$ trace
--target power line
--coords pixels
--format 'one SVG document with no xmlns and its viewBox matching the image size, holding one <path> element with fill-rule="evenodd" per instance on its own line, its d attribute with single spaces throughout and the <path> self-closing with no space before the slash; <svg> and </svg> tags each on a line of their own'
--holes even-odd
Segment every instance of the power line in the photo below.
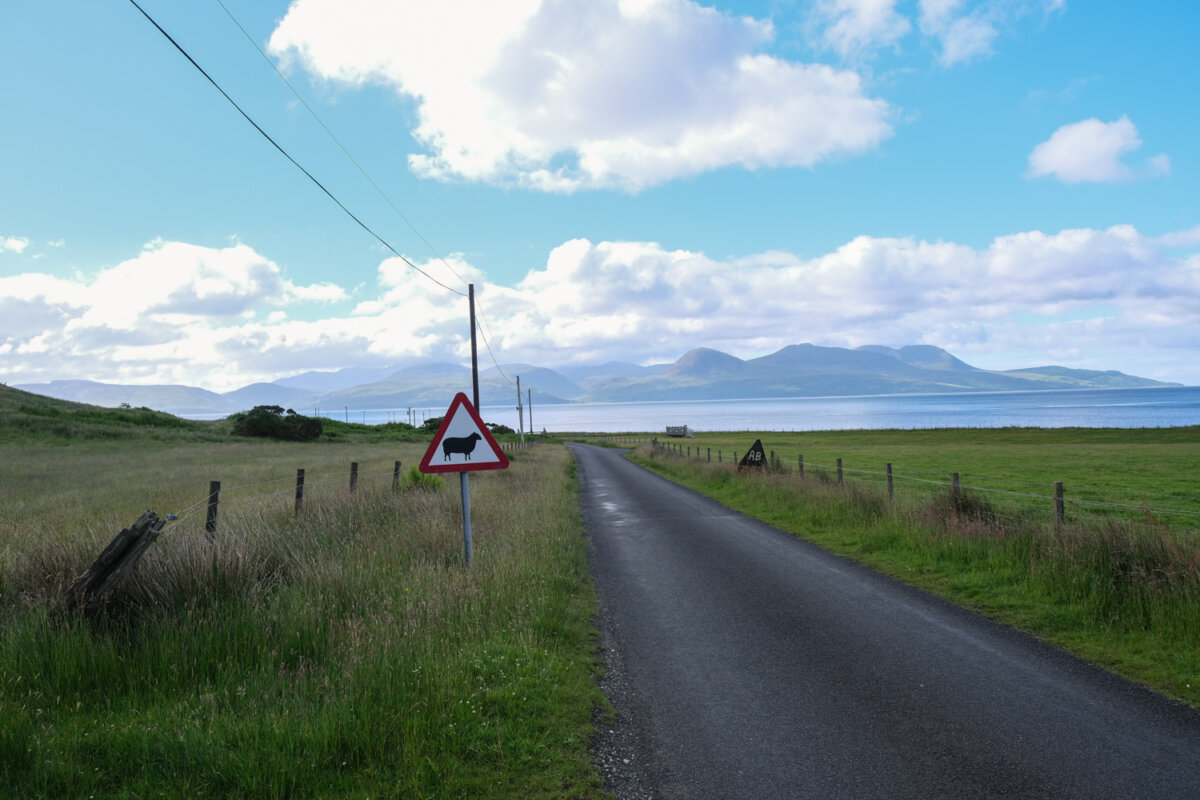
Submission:
<svg viewBox="0 0 1200 800">
<path fill-rule="evenodd" d="M 324 131 L 375 190 L 439 261 L 456 277 L 465 284 L 469 283 L 462 275 L 458 273 L 440 253 L 424 236 L 355 158 L 299 92 L 263 50 L 222 0 L 215 0 L 229 18 L 260 56 Z M 487 322 L 480 307 L 478 315 L 483 324 L 479 332 L 489 356 L 503 379 L 510 384 L 514 383 L 505 373 L 490 344 Z"/>
<path fill-rule="evenodd" d="M 441 287 L 462 296 L 467 294 L 445 284 L 423 270 L 400 253 L 352 212 L 316 178 L 298 162 L 243 110 L 223 88 L 210 76 L 172 36 L 168 33 L 134 0 L 130 0 L 131 4 L 187 59 L 263 137 L 309 179 L 356 223 L 385 247 L 410 267 Z"/>
<path fill-rule="evenodd" d="M 361 174 L 392 209 L 408 226 L 442 264 L 457 278 L 465 284 L 469 283 L 445 259 L 421 233 L 378 184 L 372 178 L 292 84 L 221 0 L 215 0 L 243 35 L 323 130 Z"/>
</svg>

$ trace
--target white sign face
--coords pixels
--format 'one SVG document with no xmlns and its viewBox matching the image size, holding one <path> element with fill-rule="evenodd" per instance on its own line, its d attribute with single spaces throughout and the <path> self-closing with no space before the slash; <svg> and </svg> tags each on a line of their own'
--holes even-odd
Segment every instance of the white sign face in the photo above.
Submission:
<svg viewBox="0 0 1200 800">
<path fill-rule="evenodd" d="M 506 468 L 509 461 L 465 395 L 460 392 L 454 399 L 419 466 L 419 470 L 424 473 L 457 472 Z"/>
</svg>

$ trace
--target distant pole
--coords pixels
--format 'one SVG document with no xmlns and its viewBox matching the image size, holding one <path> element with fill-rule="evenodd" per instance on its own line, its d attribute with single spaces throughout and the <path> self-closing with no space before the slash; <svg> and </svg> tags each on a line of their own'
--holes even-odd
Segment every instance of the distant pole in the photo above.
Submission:
<svg viewBox="0 0 1200 800">
<path fill-rule="evenodd" d="M 476 338 L 476 322 L 474 286 L 472 282 L 469 286 L 468 298 L 469 296 L 470 327 L 472 370 L 473 402 L 477 412 L 480 408 L 478 365 Z"/>
<path fill-rule="evenodd" d="M 520 385 L 520 378 L 518 374 L 516 378 L 517 397 L 518 403 L 517 407 L 519 418 L 519 431 L 521 444 L 524 445 L 524 420 L 522 400 Z"/>
<path fill-rule="evenodd" d="M 531 389 L 527 388 L 528 411 L 529 427 L 530 434 L 533 435 L 534 431 L 532 419 L 532 408 Z"/>
</svg>

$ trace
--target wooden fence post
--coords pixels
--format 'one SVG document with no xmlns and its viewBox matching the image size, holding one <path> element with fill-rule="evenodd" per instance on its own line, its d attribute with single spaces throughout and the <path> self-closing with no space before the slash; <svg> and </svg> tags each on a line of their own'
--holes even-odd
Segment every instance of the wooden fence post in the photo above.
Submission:
<svg viewBox="0 0 1200 800">
<path fill-rule="evenodd" d="M 889 500 L 894 500 L 894 495 L 893 476 L 892 463 L 886 463 L 886 473 L 887 491 Z"/>
<path fill-rule="evenodd" d="M 957 499 L 961 492 L 960 475 L 956 471 L 951 474 L 952 493 Z"/>
<path fill-rule="evenodd" d="M 401 460 L 396 460 L 394 465 L 393 482 L 392 486 L 394 492 L 399 489 L 401 468 Z"/>
<path fill-rule="evenodd" d="M 706 453 L 707 451 L 707 462 L 711 463 L 711 448 L 707 448 Z"/>
<path fill-rule="evenodd" d="M 305 471 L 302 467 L 297 469 L 295 496 L 295 514 L 300 514 L 302 508 L 304 488 Z"/>
<path fill-rule="evenodd" d="M 69 614 L 77 612 L 90 616 L 101 610 L 106 596 L 136 563 L 144 552 L 158 537 L 166 521 L 158 518 L 154 512 L 148 510 L 129 528 L 122 530 L 102 552 L 87 572 L 75 582 L 51 612 L 51 622 L 57 622 Z"/>
<path fill-rule="evenodd" d="M 837 458 L 836 462 L 837 474 L 837 481 L 838 485 L 843 485 L 843 467 L 842 458 Z"/>
<path fill-rule="evenodd" d="M 1055 530 L 1056 534 L 1061 532 L 1065 524 L 1065 510 L 1064 487 L 1062 481 L 1054 483 Z"/>
<path fill-rule="evenodd" d="M 805 476 L 804 467 L 804 462 L 803 455 L 799 453 L 798 458 L 798 466 L 799 476 L 802 480 Z"/>
<path fill-rule="evenodd" d="M 358 474 L 358 462 L 352 462 L 351 465 L 349 487 L 350 492 L 356 492 L 357 488 Z"/>
<path fill-rule="evenodd" d="M 205 527 L 206 536 L 211 542 L 215 539 L 214 535 L 216 530 L 218 517 L 218 509 L 220 486 L 220 481 L 210 481 L 210 486 Z"/>
</svg>

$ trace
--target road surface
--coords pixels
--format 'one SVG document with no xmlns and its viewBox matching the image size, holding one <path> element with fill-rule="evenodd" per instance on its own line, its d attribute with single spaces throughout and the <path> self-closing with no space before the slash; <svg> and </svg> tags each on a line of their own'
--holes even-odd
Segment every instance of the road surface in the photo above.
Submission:
<svg viewBox="0 0 1200 800">
<path fill-rule="evenodd" d="M 690 798 L 953 799 L 983 798 L 1200 799 L 1200 713 L 1006 628 L 835 556 L 625 462 L 619 451 L 573 444 L 610 669 L 606 687 L 620 720 L 598 745 L 617 797 Z"/>
</svg>

